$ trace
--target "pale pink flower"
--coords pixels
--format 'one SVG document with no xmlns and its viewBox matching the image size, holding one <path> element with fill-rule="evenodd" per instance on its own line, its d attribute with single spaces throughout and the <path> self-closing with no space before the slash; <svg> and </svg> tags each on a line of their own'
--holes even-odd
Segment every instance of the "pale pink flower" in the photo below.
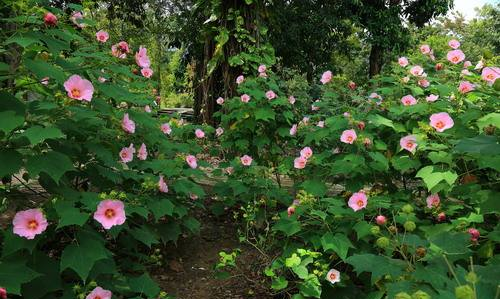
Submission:
<svg viewBox="0 0 500 299">
<path fill-rule="evenodd" d="M 323 121 L 318 121 L 317 126 L 321 128 L 324 128 L 325 122 Z"/>
<path fill-rule="evenodd" d="M 267 91 L 265 95 L 268 100 L 272 100 L 272 99 L 276 98 L 276 95 L 274 91 L 270 90 L 268 91 Z"/>
<path fill-rule="evenodd" d="M 258 72 L 261 73 L 265 73 L 267 68 L 266 67 L 264 64 L 261 64 L 258 68 Z"/>
<path fill-rule="evenodd" d="M 242 94 L 240 98 L 243 103 L 248 103 L 250 100 L 250 96 L 246 94 Z"/>
<path fill-rule="evenodd" d="M 161 175 L 159 176 L 158 187 L 159 191 L 163 193 L 168 193 L 168 186 L 164 179 L 163 175 Z"/>
<path fill-rule="evenodd" d="M 440 202 L 440 198 L 438 194 L 432 194 L 426 198 L 427 207 L 430 208 L 436 207 L 439 206 Z"/>
<path fill-rule="evenodd" d="M 465 76 L 470 76 L 473 74 L 467 69 L 463 69 L 461 72 L 462 75 Z"/>
<path fill-rule="evenodd" d="M 418 85 L 422 87 L 427 88 L 430 84 L 430 82 L 426 79 L 422 79 L 418 80 Z"/>
<path fill-rule="evenodd" d="M 345 118 L 349 118 L 351 116 L 349 112 L 344 112 L 343 115 Z"/>
<path fill-rule="evenodd" d="M 487 67 L 482 70 L 481 78 L 491 84 L 495 83 L 495 82 L 500 76 L 500 68 L 496 67 Z"/>
<path fill-rule="evenodd" d="M 350 207 L 355 211 L 361 210 L 367 206 L 367 197 L 365 193 L 363 192 L 356 192 L 349 198 L 348 205 Z"/>
<path fill-rule="evenodd" d="M 130 143 L 129 147 L 123 147 L 119 154 L 121 159 L 123 163 L 126 163 L 131 162 L 136 151 L 132 143 L 131 145 Z"/>
<path fill-rule="evenodd" d="M 414 66 L 410 69 L 410 73 L 414 76 L 420 76 L 424 73 L 424 69 L 421 66 L 417 65 L 415 66 Z"/>
<path fill-rule="evenodd" d="M 454 122 L 452 118 L 450 117 L 448 113 L 444 112 L 439 112 L 441 113 L 436 113 L 431 115 L 430 118 L 430 125 L 438 131 L 438 132 L 442 132 L 454 126 Z"/>
<path fill-rule="evenodd" d="M 378 215 L 375 220 L 377 221 L 375 222 L 379 225 L 385 225 L 387 220 L 385 216 L 381 215 Z"/>
<path fill-rule="evenodd" d="M 460 42 L 457 40 L 453 39 L 449 41 L 448 44 L 452 49 L 458 49 L 460 46 Z"/>
<path fill-rule="evenodd" d="M 241 75 L 236 78 L 236 82 L 238 85 L 244 82 L 244 78 L 245 79 L 243 75 Z"/>
<path fill-rule="evenodd" d="M 49 83 L 50 78 L 49 77 L 45 77 L 41 79 L 40 83 L 44 85 L 48 85 Z"/>
<path fill-rule="evenodd" d="M 313 105 L 311 105 L 311 109 L 312 111 L 316 111 L 320 109 L 320 107 Z"/>
<path fill-rule="evenodd" d="M 459 92 L 463 94 L 467 93 L 475 89 L 474 85 L 471 83 L 467 81 L 461 81 L 458 88 Z"/>
<path fill-rule="evenodd" d="M 484 67 L 484 63 L 481 59 L 481 61 L 479 61 L 476 65 L 474 69 L 477 70 L 479 70 L 483 68 Z"/>
<path fill-rule="evenodd" d="M 125 113 L 122 120 L 122 128 L 126 133 L 130 133 L 131 134 L 135 133 L 135 122 L 129 118 L 129 114 L 127 113 Z"/>
<path fill-rule="evenodd" d="M 150 64 L 150 60 L 147 54 L 147 49 L 144 47 L 140 46 L 139 50 L 138 51 L 135 55 L 135 59 L 138 66 L 142 68 L 149 68 L 151 63 Z"/>
<path fill-rule="evenodd" d="M 265 78 L 267 78 L 267 76 L 268 78 L 267 73 L 263 72 L 261 73 L 259 73 L 258 77 Z"/>
<path fill-rule="evenodd" d="M 438 101 L 439 95 L 430 94 L 430 95 L 426 97 L 426 101 L 429 102 L 435 102 L 437 99 Z"/>
<path fill-rule="evenodd" d="M 224 102 L 224 98 L 220 97 L 216 99 L 216 103 L 219 105 L 222 105 Z"/>
<path fill-rule="evenodd" d="M 147 67 L 146 68 L 142 68 L 141 70 L 141 74 L 146 78 L 150 78 L 153 74 L 153 70 L 151 68 Z"/>
<path fill-rule="evenodd" d="M 100 287 L 96 287 L 90 294 L 86 296 L 86 299 L 111 299 L 112 297 L 112 292 L 108 290 L 105 290 Z"/>
<path fill-rule="evenodd" d="M 128 43 L 124 41 L 122 41 L 117 44 L 113 45 L 112 46 L 112 55 L 119 58 L 124 59 L 125 59 L 128 53 L 130 53 L 130 51 Z"/>
<path fill-rule="evenodd" d="M 402 67 L 406 67 L 409 63 L 408 59 L 405 57 L 400 57 L 398 60 L 399 65 Z"/>
<path fill-rule="evenodd" d="M 289 103 L 293 105 L 296 101 L 296 100 L 294 96 L 289 96 L 288 99 Z"/>
<path fill-rule="evenodd" d="M 472 65 L 471 61 L 467 61 L 469 60 L 465 61 L 463 66 L 464 68 L 468 68 L 472 66 Z"/>
<path fill-rule="evenodd" d="M 96 37 L 99 42 L 104 43 L 109 39 L 109 35 L 108 32 L 101 30 L 96 33 Z"/>
<path fill-rule="evenodd" d="M 146 160 L 148 155 L 146 144 L 142 143 L 137 153 L 137 157 L 141 160 Z"/>
<path fill-rule="evenodd" d="M 57 24 L 57 17 L 53 14 L 51 12 L 47 12 L 44 16 L 44 23 L 48 26 L 56 26 Z"/>
<path fill-rule="evenodd" d="M 378 99 L 382 100 L 382 97 L 378 94 L 375 92 L 371 93 L 369 96 L 369 98 L 374 99 Z"/>
<path fill-rule="evenodd" d="M 161 125 L 161 131 L 165 134 L 170 135 L 172 131 L 172 130 L 169 124 L 167 123 L 165 123 Z"/>
<path fill-rule="evenodd" d="M 246 155 L 245 155 L 240 158 L 241 163 L 245 166 L 250 166 L 253 160 L 250 156 Z"/>
<path fill-rule="evenodd" d="M 65 89 L 67 92 L 68 97 L 73 98 L 71 99 L 81 100 L 85 101 L 90 102 L 92 98 L 94 90 L 92 83 L 88 80 L 82 78 L 78 75 L 72 75 L 64 84 Z"/>
<path fill-rule="evenodd" d="M 218 127 L 216 130 L 216 136 L 219 137 L 224 133 L 224 129 L 222 127 Z"/>
<path fill-rule="evenodd" d="M 349 130 L 344 130 L 340 138 L 341 142 L 351 144 L 357 139 L 357 136 L 355 130 L 351 129 Z"/>
<path fill-rule="evenodd" d="M 292 126 L 290 130 L 290 135 L 292 136 L 296 135 L 297 131 L 297 124 L 296 124 L 292 125 Z"/>
<path fill-rule="evenodd" d="M 37 209 L 28 209 L 30 210 L 21 211 L 17 212 L 13 219 L 13 233 L 21 237 L 28 239 L 34 239 L 36 235 L 43 233 L 46 229 L 48 225 L 47 220 L 41 210 Z"/>
<path fill-rule="evenodd" d="M 116 225 L 121 225 L 125 222 L 126 218 L 124 206 L 123 202 L 119 200 L 112 200 L 108 199 L 102 201 L 98 204 L 96 212 L 94 214 L 94 219 L 102 225 L 105 229 L 109 229 Z"/>
<path fill-rule="evenodd" d="M 465 59 L 465 57 L 464 53 L 460 50 L 452 50 L 447 53 L 447 59 L 454 64 L 457 64 L 461 62 Z"/>
<path fill-rule="evenodd" d="M 302 122 L 304 125 L 308 125 L 310 118 L 306 116 L 307 117 L 303 117 Z"/>
<path fill-rule="evenodd" d="M 313 155 L 313 151 L 312 150 L 310 147 L 304 147 L 300 152 L 300 156 L 305 158 L 308 159 Z"/>
<path fill-rule="evenodd" d="M 86 24 L 81 22 L 82 19 L 83 21 L 83 16 L 82 12 L 78 11 L 76 11 L 71 15 L 70 19 L 76 26 L 80 28 L 84 28 L 86 25 Z"/>
<path fill-rule="evenodd" d="M 152 111 L 151 107 L 148 105 L 147 104 L 144 108 L 144 111 L 148 113 L 151 113 Z"/>
<path fill-rule="evenodd" d="M 305 167 L 307 163 L 307 158 L 303 157 L 304 156 L 300 156 L 296 158 L 295 157 L 294 163 L 294 167 L 297 169 L 301 169 L 305 168 Z"/>
<path fill-rule="evenodd" d="M 195 132 L 195 136 L 200 139 L 205 137 L 205 135 L 204 131 L 200 129 L 196 129 Z"/>
<path fill-rule="evenodd" d="M 330 82 L 332 79 L 332 73 L 331 71 L 327 71 L 323 73 L 321 78 L 320 81 L 322 84 L 326 84 Z"/>
<path fill-rule="evenodd" d="M 326 277 L 326 279 L 332 284 L 336 284 L 334 283 L 340 282 L 340 272 L 338 270 L 334 269 L 330 269 L 327 274 Z"/>
<path fill-rule="evenodd" d="M 187 155 L 186 157 L 186 161 L 190 168 L 191 167 L 192 169 L 196 169 L 197 167 L 197 160 L 195 156 L 191 155 Z"/>
<path fill-rule="evenodd" d="M 416 149 L 417 145 L 416 140 L 416 136 L 412 135 L 407 135 L 409 136 L 402 137 L 400 140 L 400 146 L 404 149 L 412 153 L 414 153 Z"/>
<path fill-rule="evenodd" d="M 430 46 L 426 44 L 422 45 L 421 44 L 420 49 L 421 53 L 425 55 L 430 54 L 431 52 Z"/>
<path fill-rule="evenodd" d="M 417 100 L 411 95 L 406 95 L 401 98 L 401 101 L 404 106 L 409 106 L 417 104 Z"/>
</svg>

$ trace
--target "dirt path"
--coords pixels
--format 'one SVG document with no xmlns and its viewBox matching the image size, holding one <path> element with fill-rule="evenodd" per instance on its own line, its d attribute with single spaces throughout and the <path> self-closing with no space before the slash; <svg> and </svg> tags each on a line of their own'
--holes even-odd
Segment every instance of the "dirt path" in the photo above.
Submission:
<svg viewBox="0 0 500 299">
<path fill-rule="evenodd" d="M 164 290 L 170 295 L 174 295 L 178 299 L 241 299 L 245 298 L 272 299 L 266 288 L 262 271 L 265 266 L 257 250 L 249 246 L 244 246 L 238 242 L 235 227 L 230 216 L 223 216 L 219 218 L 209 215 L 201 217 L 202 227 L 199 235 L 180 239 L 177 246 L 168 248 L 165 253 L 168 263 L 161 272 L 154 275 L 160 286 Z M 237 248 L 241 249 L 241 254 L 237 257 L 238 270 L 232 271 L 232 278 L 221 280 L 214 277 L 214 265 L 219 261 L 219 251 L 231 252 Z"/>
</svg>

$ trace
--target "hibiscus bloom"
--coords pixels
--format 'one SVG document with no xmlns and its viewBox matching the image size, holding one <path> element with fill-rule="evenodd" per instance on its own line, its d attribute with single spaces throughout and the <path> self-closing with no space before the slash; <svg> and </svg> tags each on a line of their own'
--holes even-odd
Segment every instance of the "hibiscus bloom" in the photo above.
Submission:
<svg viewBox="0 0 500 299">
<path fill-rule="evenodd" d="M 161 175 L 159 176 L 158 187 L 159 191 L 163 193 L 167 193 L 168 191 L 168 186 L 164 179 L 165 178 Z"/>
<path fill-rule="evenodd" d="M 240 98 L 243 103 L 248 103 L 250 100 L 250 96 L 246 94 L 242 94 Z"/>
<path fill-rule="evenodd" d="M 96 212 L 94 214 L 94 219 L 102 225 L 105 229 L 109 229 L 116 225 L 121 225 L 125 222 L 126 218 L 124 206 L 123 202 L 119 200 L 111 200 L 107 199 L 102 201 L 98 204 Z"/>
<path fill-rule="evenodd" d="M 41 210 L 37 209 L 28 209 L 30 210 L 21 211 L 17 212 L 13 219 L 13 233 L 21 237 L 28 239 L 34 239 L 36 235 L 43 233 L 46 229 L 48 225 L 47 220 Z"/>
<path fill-rule="evenodd" d="M 417 100 L 411 95 L 406 95 L 401 98 L 401 102 L 406 106 L 409 106 L 417 104 Z"/>
<path fill-rule="evenodd" d="M 86 296 L 86 299 L 111 299 L 112 297 L 112 292 L 108 290 L 104 290 L 104 289 L 100 287 L 96 287 L 90 294 Z"/>
<path fill-rule="evenodd" d="M 192 169 L 196 169 L 197 167 L 197 161 L 196 157 L 192 155 L 188 155 L 187 157 L 186 155 L 186 161 L 190 168 L 191 167 Z"/>
<path fill-rule="evenodd" d="M 205 137 L 205 135 L 204 131 L 200 129 L 196 129 L 195 132 L 195 136 L 200 139 Z"/>
<path fill-rule="evenodd" d="M 398 60 L 399 65 L 402 67 L 406 67 L 409 63 L 408 59 L 405 57 L 400 57 Z"/>
<path fill-rule="evenodd" d="M 172 130 L 169 124 L 167 123 L 165 123 L 161 125 L 161 131 L 165 134 L 170 135 Z"/>
<path fill-rule="evenodd" d="M 409 136 L 402 137 L 400 140 L 400 146 L 404 149 L 412 153 L 414 153 L 416 149 L 417 145 L 416 141 L 416 137 L 413 135 L 407 135 Z"/>
<path fill-rule="evenodd" d="M 101 30 L 96 33 L 96 37 L 99 42 L 104 43 L 109 39 L 109 35 L 108 32 Z"/>
<path fill-rule="evenodd" d="M 57 24 L 57 17 L 53 14 L 51 12 L 47 12 L 44 16 L 44 23 L 48 26 L 56 26 Z"/>
<path fill-rule="evenodd" d="M 243 75 L 241 75 L 236 78 L 236 82 L 238 85 L 244 82 L 244 78 L 245 79 Z"/>
<path fill-rule="evenodd" d="M 224 102 L 224 98 L 220 97 L 216 99 L 216 103 L 219 105 L 222 105 Z"/>
<path fill-rule="evenodd" d="M 414 76 L 421 76 L 424 72 L 423 68 L 421 66 L 417 65 L 415 66 L 414 66 L 410 69 L 410 73 Z"/>
<path fill-rule="evenodd" d="M 357 139 L 357 136 L 355 130 L 351 129 L 349 130 L 344 130 L 340 138 L 341 142 L 351 144 Z"/>
<path fill-rule="evenodd" d="M 78 75 L 72 75 L 64 84 L 65 89 L 67 92 L 68 97 L 73 98 L 71 99 L 81 100 L 85 101 L 90 102 L 92 98 L 94 90 L 92 83 L 88 80 L 82 78 Z"/>
<path fill-rule="evenodd" d="M 151 68 L 147 67 L 141 69 L 141 74 L 146 78 L 150 78 L 153 74 L 153 70 Z"/>
<path fill-rule="evenodd" d="M 349 198 L 348 205 L 355 211 L 361 210 L 367 206 L 367 197 L 365 193 L 363 192 L 356 192 Z"/>
<path fill-rule="evenodd" d="M 289 96 L 288 99 L 289 103 L 293 105 L 296 101 L 296 100 L 294 96 Z"/>
<path fill-rule="evenodd" d="M 459 92 L 463 94 L 467 93 L 475 89 L 474 85 L 471 83 L 467 81 L 461 81 L 458 88 Z"/>
<path fill-rule="evenodd" d="M 500 76 L 500 68 L 496 67 L 487 67 L 482 70 L 481 78 L 491 84 L 495 83 L 496 79 L 498 79 Z"/>
<path fill-rule="evenodd" d="M 294 163 L 294 167 L 297 169 L 301 169 L 305 168 L 305 167 L 307 163 L 307 158 L 303 156 L 298 156 L 300 157 L 295 158 Z"/>
<path fill-rule="evenodd" d="M 267 91 L 265 95 L 268 100 L 272 100 L 272 99 L 276 98 L 276 93 L 275 95 L 274 91 L 270 90 L 268 91 Z"/>
<path fill-rule="evenodd" d="M 130 53 L 130 51 L 128 43 L 124 41 L 122 41 L 117 44 L 113 45 L 111 49 L 112 49 L 112 55 L 121 59 L 125 59 L 128 53 Z"/>
<path fill-rule="evenodd" d="M 460 42 L 457 40 L 453 39 L 449 41 L 448 44 L 452 49 L 458 49 L 460 46 Z"/>
<path fill-rule="evenodd" d="M 309 147 L 304 147 L 300 152 L 300 156 L 305 158 L 308 159 L 312 156 L 313 152 L 311 148 Z"/>
<path fill-rule="evenodd" d="M 261 64 L 258 68 L 258 72 L 261 73 L 265 73 L 267 68 L 266 67 L 264 64 Z"/>
<path fill-rule="evenodd" d="M 331 71 L 327 71 L 323 73 L 321 78 L 320 81 L 322 84 L 326 84 L 330 82 L 332 79 L 332 73 Z"/>
<path fill-rule="evenodd" d="M 438 131 L 438 132 L 442 132 L 454 126 L 454 122 L 452 118 L 450 117 L 448 113 L 444 112 L 439 112 L 441 113 L 436 113 L 431 115 L 430 118 L 430 125 Z"/>
<path fill-rule="evenodd" d="M 137 156 L 140 160 L 146 160 L 148 155 L 147 149 L 145 144 L 143 143 L 142 143 L 138 151 Z"/>
<path fill-rule="evenodd" d="M 454 64 L 457 64 L 461 62 L 465 59 L 465 54 L 460 50 L 452 50 L 447 53 L 447 59 Z"/>
<path fill-rule="evenodd" d="M 440 198 L 438 194 L 433 194 L 429 196 L 428 196 L 426 200 L 427 206 L 429 208 L 431 208 L 439 206 L 440 202 Z"/>
<path fill-rule="evenodd" d="M 250 166 L 253 160 L 250 156 L 246 155 L 245 155 L 240 158 L 241 163 L 245 166 Z"/>
<path fill-rule="evenodd" d="M 340 282 L 340 272 L 338 270 L 334 269 L 330 269 L 327 274 L 326 277 L 326 279 L 332 284 L 336 284 L 334 283 Z"/>
<path fill-rule="evenodd" d="M 297 125 L 296 124 L 292 125 L 292 126 L 290 130 L 290 135 L 292 136 L 296 135 L 297 131 Z"/>
<path fill-rule="evenodd" d="M 135 153 L 136 152 L 134 147 L 133 144 L 130 144 L 129 147 L 124 147 L 120 152 L 120 157 L 123 163 L 127 163 L 132 161 Z"/>
<path fill-rule="evenodd" d="M 429 102 L 436 102 L 434 101 L 438 100 L 439 96 L 438 95 L 430 94 L 430 95 L 426 97 L 426 101 Z"/>
<path fill-rule="evenodd" d="M 139 50 L 138 51 L 135 55 L 135 59 L 138 66 L 142 68 L 149 68 L 150 66 L 150 60 L 147 54 L 147 49 L 144 47 L 140 46 Z"/>
<path fill-rule="evenodd" d="M 421 53 L 425 55 L 430 54 L 431 52 L 430 46 L 426 44 L 422 45 L 421 44 L 420 49 Z"/>
<path fill-rule="evenodd" d="M 122 128 L 126 133 L 130 133 L 131 134 L 135 133 L 135 122 L 129 118 L 129 114 L 127 113 L 125 113 L 122 120 Z"/>
</svg>

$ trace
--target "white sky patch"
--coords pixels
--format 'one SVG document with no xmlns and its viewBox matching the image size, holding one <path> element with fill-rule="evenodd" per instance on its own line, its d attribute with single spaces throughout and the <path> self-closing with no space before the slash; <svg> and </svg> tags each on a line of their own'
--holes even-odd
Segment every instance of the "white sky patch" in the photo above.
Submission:
<svg viewBox="0 0 500 299">
<path fill-rule="evenodd" d="M 454 11 L 459 11 L 460 13 L 464 15 L 466 20 L 470 20 L 476 16 L 476 13 L 475 8 L 477 7 L 481 7 L 485 4 L 490 4 L 494 5 L 499 4 L 500 0 L 455 0 L 454 5 Z M 447 14 L 451 16 L 451 13 Z"/>
</svg>

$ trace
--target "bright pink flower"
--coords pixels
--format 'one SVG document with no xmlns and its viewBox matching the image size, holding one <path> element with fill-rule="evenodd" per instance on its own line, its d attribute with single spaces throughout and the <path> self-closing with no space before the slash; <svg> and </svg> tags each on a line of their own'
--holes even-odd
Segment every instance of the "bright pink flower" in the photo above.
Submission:
<svg viewBox="0 0 500 299">
<path fill-rule="evenodd" d="M 430 83 L 427 79 L 422 79 L 418 80 L 418 85 L 425 88 L 428 87 L 429 87 Z"/>
<path fill-rule="evenodd" d="M 260 65 L 258 68 L 258 72 L 261 73 L 265 73 L 267 68 L 266 67 L 264 64 Z"/>
<path fill-rule="evenodd" d="M 49 77 L 45 77 L 41 79 L 40 83 L 44 85 L 48 85 L 49 83 L 50 78 Z"/>
<path fill-rule="evenodd" d="M 216 136 L 219 137 L 224 133 L 224 129 L 222 127 L 218 127 L 216 130 Z"/>
<path fill-rule="evenodd" d="M 477 242 L 480 236 L 480 232 L 477 229 L 473 228 L 469 228 L 468 230 L 468 234 L 469 233 L 471 237 L 471 241 L 476 242 Z"/>
<path fill-rule="evenodd" d="M 196 169 L 197 167 L 197 161 L 196 157 L 192 155 L 188 155 L 187 157 L 186 155 L 186 161 L 190 168 L 191 167 L 192 169 Z"/>
<path fill-rule="evenodd" d="M 152 111 L 151 107 L 148 105 L 147 104 L 144 108 L 144 111 L 148 113 L 151 113 Z"/>
<path fill-rule="evenodd" d="M 351 144 L 357 139 L 357 136 L 355 130 L 351 129 L 349 130 L 344 130 L 340 138 L 341 142 Z"/>
<path fill-rule="evenodd" d="M 332 284 L 336 284 L 334 283 L 340 282 L 340 272 L 338 270 L 334 269 L 330 269 L 327 274 L 326 277 L 326 279 Z"/>
<path fill-rule="evenodd" d="M 136 151 L 132 143 L 131 145 L 130 143 L 129 147 L 124 147 L 120 152 L 120 157 L 123 163 L 126 163 L 131 162 Z"/>
<path fill-rule="evenodd" d="M 159 177 L 158 188 L 160 192 L 164 193 L 168 193 L 168 186 L 164 179 L 164 178 L 161 174 Z"/>
<path fill-rule="evenodd" d="M 96 33 L 96 37 L 99 42 L 104 43 L 109 39 L 109 35 L 108 32 L 101 30 Z"/>
<path fill-rule="evenodd" d="M 289 96 L 288 99 L 289 103 L 293 105 L 296 101 L 296 100 L 294 96 Z"/>
<path fill-rule="evenodd" d="M 288 217 L 291 217 L 295 212 L 295 206 L 291 205 L 293 206 L 289 206 L 287 209 L 287 213 Z"/>
<path fill-rule="evenodd" d="M 378 215 L 376 218 L 376 223 L 379 225 L 385 225 L 386 221 L 387 221 L 386 217 L 382 215 Z"/>
<path fill-rule="evenodd" d="M 78 75 L 72 75 L 64 84 L 65 90 L 67 91 L 68 97 L 73 98 L 71 99 L 81 100 L 85 101 L 90 102 L 92 98 L 94 90 L 92 83 L 88 80 L 82 78 Z"/>
<path fill-rule="evenodd" d="M 53 14 L 51 12 L 47 12 L 44 16 L 44 23 L 48 26 L 56 26 L 57 24 L 57 17 Z"/>
<path fill-rule="evenodd" d="M 441 113 L 436 113 L 431 115 L 430 118 L 430 125 L 438 131 L 438 132 L 442 132 L 454 126 L 454 122 L 452 118 L 450 117 L 448 113 L 444 112 L 439 112 Z"/>
<path fill-rule="evenodd" d="M 105 290 L 100 287 L 96 287 L 90 294 L 86 296 L 86 299 L 111 299 L 112 297 L 112 292 L 107 290 Z"/>
<path fill-rule="evenodd" d="M 305 168 L 305 167 L 307 163 L 307 158 L 302 156 L 298 156 L 300 157 L 295 158 L 294 163 L 294 167 L 297 169 L 301 169 Z"/>
<path fill-rule="evenodd" d="M 318 121 L 317 126 L 321 128 L 324 128 L 325 122 L 323 121 Z"/>
<path fill-rule="evenodd" d="M 413 135 L 407 135 L 409 136 L 402 137 L 400 140 L 400 146 L 404 149 L 412 153 L 414 153 L 416 149 L 417 145 L 416 141 L 416 137 Z"/>
<path fill-rule="evenodd" d="M 410 69 L 410 73 L 414 76 L 421 76 L 424 72 L 423 68 L 421 66 L 417 65 L 415 66 L 414 66 Z"/>
<path fill-rule="evenodd" d="M 438 207 L 440 203 L 440 198 L 438 194 L 432 194 L 426 198 L 427 207 L 429 208 Z"/>
<path fill-rule="evenodd" d="M 130 133 L 131 134 L 135 133 L 135 122 L 129 118 L 129 114 L 127 113 L 125 113 L 122 120 L 122 128 L 126 133 Z"/>
<path fill-rule="evenodd" d="M 248 103 L 250 100 L 250 96 L 246 94 L 242 94 L 240 98 L 243 103 Z"/>
<path fill-rule="evenodd" d="M 453 39 L 449 41 L 448 44 L 452 49 L 458 49 L 460 46 L 460 42 L 457 40 Z"/>
<path fill-rule="evenodd" d="M 425 55 L 430 54 L 431 52 L 430 46 L 426 44 L 422 45 L 421 44 L 420 49 L 421 53 Z"/>
<path fill-rule="evenodd" d="M 399 65 L 402 67 L 406 67 L 409 63 L 408 59 L 405 57 L 400 57 L 398 60 Z"/>
<path fill-rule="evenodd" d="M 348 205 L 350 207 L 355 211 L 361 210 L 367 206 L 367 197 L 365 193 L 363 192 L 356 192 L 349 198 Z"/>
<path fill-rule="evenodd" d="M 250 156 L 246 155 L 245 155 L 240 158 L 241 163 L 245 166 L 250 166 L 253 160 Z"/>
<path fill-rule="evenodd" d="M 84 28 L 86 25 L 86 24 L 81 22 L 82 19 L 83 21 L 83 16 L 82 12 L 76 11 L 78 12 L 74 12 L 70 18 L 70 19 L 76 26 L 80 28 Z"/>
<path fill-rule="evenodd" d="M 496 79 L 498 79 L 500 76 L 500 68 L 496 67 L 487 67 L 482 70 L 481 78 L 491 84 L 495 83 Z"/>
<path fill-rule="evenodd" d="M 138 51 L 135 55 L 135 59 L 138 66 L 142 68 L 149 68 L 151 63 L 150 64 L 150 60 L 147 54 L 147 49 L 144 47 L 140 46 L 139 50 Z"/>
<path fill-rule="evenodd" d="M 313 151 L 312 150 L 310 147 L 304 147 L 300 152 L 300 156 L 305 158 L 308 159 L 313 155 Z"/>
<path fill-rule="evenodd" d="M 439 96 L 438 95 L 430 94 L 430 95 L 426 97 L 426 101 L 429 102 L 436 102 L 434 101 L 438 100 Z"/>
<path fill-rule="evenodd" d="M 121 225 L 125 222 L 126 218 L 124 206 L 123 202 L 119 200 L 111 200 L 107 199 L 102 201 L 98 204 L 96 212 L 94 214 L 94 219 L 102 225 L 105 229 L 109 229 L 116 225 Z"/>
<path fill-rule="evenodd" d="M 137 156 L 140 160 L 146 160 L 148 155 L 146 144 L 142 143 L 138 151 Z"/>
<path fill-rule="evenodd" d="M 224 98 L 220 97 L 216 99 L 216 103 L 219 105 L 222 105 L 224 102 Z"/>
<path fill-rule="evenodd" d="M 265 95 L 268 100 L 272 100 L 272 99 L 276 98 L 276 93 L 275 95 L 274 91 L 270 90 L 268 91 L 267 91 Z"/>
<path fill-rule="evenodd" d="M 290 130 L 290 135 L 292 136 L 296 135 L 297 131 L 297 125 L 296 124 L 292 125 L 292 126 Z"/>
<path fill-rule="evenodd" d="M 0 299 L 7 299 L 7 292 L 5 288 L 1 287 L 0 288 Z"/>
<path fill-rule="evenodd" d="M 43 233 L 46 229 L 48 225 L 47 220 L 41 210 L 37 209 L 28 209 L 30 210 L 21 211 L 17 212 L 13 219 L 13 233 L 19 236 L 23 237 L 27 239 L 34 239 L 36 235 Z"/>
<path fill-rule="evenodd" d="M 465 59 L 465 57 L 464 53 L 460 50 L 452 50 L 447 53 L 447 59 L 454 64 L 457 64 L 461 62 Z"/>
<path fill-rule="evenodd" d="M 165 123 L 161 125 L 161 131 L 165 134 L 170 135 L 172 131 L 172 130 L 169 124 L 167 123 Z"/>
<path fill-rule="evenodd" d="M 200 139 L 205 137 L 205 135 L 204 131 L 200 129 L 196 129 L 195 132 L 195 136 Z"/>
<path fill-rule="evenodd" d="M 320 81 L 322 84 L 326 84 L 330 82 L 332 79 L 332 73 L 331 71 L 327 71 L 323 73 L 321 78 Z"/>
<path fill-rule="evenodd" d="M 402 104 L 406 106 L 409 106 L 417 104 L 417 100 L 411 95 L 405 95 L 407 96 L 403 96 L 401 99 Z"/>
<path fill-rule="evenodd" d="M 141 74 L 146 78 L 150 78 L 153 74 L 153 70 L 148 67 L 144 68 L 141 69 Z"/>
<path fill-rule="evenodd" d="M 236 82 L 238 85 L 244 82 L 244 78 L 245 79 L 243 75 L 241 75 L 236 78 Z"/>
<path fill-rule="evenodd" d="M 471 83 L 467 81 L 461 81 L 458 88 L 459 92 L 463 94 L 467 93 L 475 89 L 474 85 Z"/>
<path fill-rule="evenodd" d="M 111 49 L 112 49 L 112 55 L 119 58 L 124 59 L 125 59 L 128 53 L 130 53 L 130 51 L 128 43 L 124 41 L 122 41 L 117 44 L 113 45 Z"/>
</svg>

